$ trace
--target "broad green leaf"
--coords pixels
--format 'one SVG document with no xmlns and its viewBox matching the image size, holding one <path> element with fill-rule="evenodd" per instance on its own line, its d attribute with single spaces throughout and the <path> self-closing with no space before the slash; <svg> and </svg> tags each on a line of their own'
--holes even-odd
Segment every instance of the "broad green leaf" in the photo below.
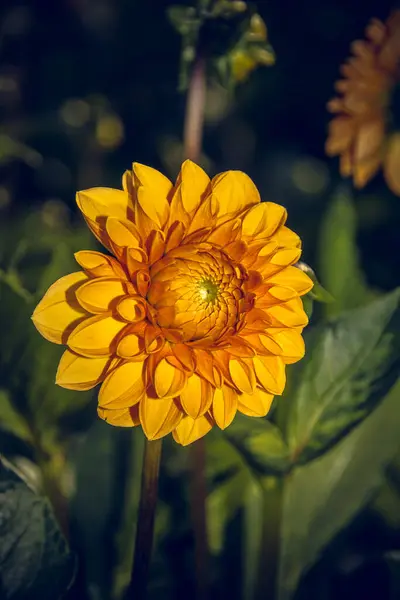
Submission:
<svg viewBox="0 0 400 600">
<path fill-rule="evenodd" d="M 399 306 L 400 290 L 397 290 L 365 307 L 353 310 L 312 331 L 308 342 L 306 355 L 297 374 L 297 385 L 292 386 L 286 434 L 293 462 L 307 462 L 327 450 L 368 414 L 380 402 L 398 377 L 400 360 L 400 311 Z"/>
<path fill-rule="evenodd" d="M 344 310 L 354 308 L 366 303 L 374 297 L 367 287 L 359 262 L 359 254 L 356 241 L 357 229 L 357 215 L 350 194 L 345 188 L 341 187 L 333 198 L 322 223 L 319 238 L 319 249 L 320 265 L 318 270 L 326 288 L 334 298 L 334 302 L 328 303 L 325 307 L 326 314 L 332 316 L 340 313 Z"/>
<path fill-rule="evenodd" d="M 289 462 L 289 453 L 280 431 L 276 426 L 268 420 L 242 416 L 238 415 L 230 427 L 226 430 L 225 435 L 229 441 L 250 467 L 261 475 L 274 474 L 279 474 L 287 469 Z"/>
<path fill-rule="evenodd" d="M 1 538 L 0 551 L 0 566 L 1 598 L 5 600 L 20 600 L 38 598 L 42 600 L 57 600 L 66 592 L 73 578 L 75 562 L 68 550 L 66 542 L 60 531 L 49 504 L 45 498 L 36 495 L 14 471 L 0 465 L 0 534 Z"/>
<path fill-rule="evenodd" d="M 286 476 L 284 498 L 282 525 L 278 600 L 289 600 L 293 598 L 301 577 L 317 560 L 323 550 L 366 504 L 382 483 L 385 467 L 393 459 L 400 447 L 400 384 L 397 384 L 373 413 L 362 422 L 338 444 L 323 456 L 308 464 L 295 468 L 293 472 Z"/>
<path fill-rule="evenodd" d="M 250 504 L 259 502 L 263 483 L 269 475 L 283 472 L 289 467 L 288 450 L 277 427 L 266 419 L 258 419 L 237 415 L 234 421 L 224 433 L 218 433 L 210 435 L 207 441 L 207 448 L 210 455 L 210 459 L 207 464 L 209 475 L 214 482 L 212 486 L 213 490 L 208 498 L 207 505 L 210 545 L 213 552 L 218 553 L 222 547 L 226 525 L 235 515 L 240 510 Z M 253 537 L 246 542 L 252 546 L 256 544 Z"/>
</svg>

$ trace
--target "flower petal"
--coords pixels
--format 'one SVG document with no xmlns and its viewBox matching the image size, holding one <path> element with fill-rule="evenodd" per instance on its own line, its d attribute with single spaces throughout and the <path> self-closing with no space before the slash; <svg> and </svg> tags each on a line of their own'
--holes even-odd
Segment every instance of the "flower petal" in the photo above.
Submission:
<svg viewBox="0 0 400 600">
<path fill-rule="evenodd" d="M 180 394 L 180 400 L 183 408 L 188 415 L 195 419 L 207 412 L 210 407 L 212 402 L 214 389 L 209 382 L 195 374 L 193 374 L 187 381 L 186 385 Z"/>
<path fill-rule="evenodd" d="M 239 360 L 230 360 L 229 365 L 229 370 L 232 380 L 235 385 L 241 392 L 250 393 L 254 390 L 255 386 L 255 381 L 253 372 L 248 367 L 243 361 Z"/>
<path fill-rule="evenodd" d="M 279 324 L 289 327 L 304 327 L 308 322 L 308 318 L 303 308 L 302 300 L 298 297 L 281 304 L 269 307 L 267 311 L 269 316 L 274 318 L 279 326 Z"/>
<path fill-rule="evenodd" d="M 213 425 L 211 417 L 207 414 L 195 419 L 189 416 L 183 416 L 180 422 L 172 433 L 174 440 L 181 445 L 186 446 L 206 435 L 211 429 Z"/>
<path fill-rule="evenodd" d="M 158 439 L 168 434 L 176 428 L 183 417 L 183 413 L 180 409 L 177 401 L 171 398 L 153 399 L 145 395 L 140 403 L 139 408 L 140 419 L 144 433 L 149 440 Z"/>
<path fill-rule="evenodd" d="M 390 136 L 383 167 L 385 177 L 387 184 L 393 193 L 400 197 L 400 175 L 399 171 L 400 157 L 400 134 L 397 133 Z"/>
<path fill-rule="evenodd" d="M 223 384 L 222 388 L 215 390 L 212 406 L 212 413 L 217 425 L 222 429 L 224 429 L 230 425 L 236 413 L 238 404 L 238 395 L 233 389 Z"/>
<path fill-rule="evenodd" d="M 112 409 L 128 408 L 135 405 L 143 395 L 145 390 L 144 377 L 144 364 L 141 360 L 140 362 L 126 362 L 112 371 L 105 379 L 101 387 L 98 398 L 99 406 L 103 408 Z"/>
<path fill-rule="evenodd" d="M 76 293 L 76 296 L 81 306 L 86 310 L 94 314 L 106 312 L 111 310 L 111 305 L 115 303 L 116 299 L 127 294 L 127 284 L 119 279 L 113 278 L 95 278 L 97 279 L 90 280 L 79 287 Z"/>
<path fill-rule="evenodd" d="M 169 206 L 167 198 L 172 188 L 172 184 L 165 176 L 155 169 L 135 162 L 133 166 L 138 203 L 145 214 L 161 228 L 165 225 L 169 214 Z"/>
<path fill-rule="evenodd" d="M 201 167 L 189 160 L 186 160 L 182 165 L 177 181 L 175 193 L 180 195 L 183 207 L 187 213 L 191 213 L 198 208 L 199 204 L 203 201 L 211 180 Z"/>
<path fill-rule="evenodd" d="M 266 238 L 275 233 L 277 229 L 285 223 L 287 216 L 287 211 L 283 206 L 270 202 L 264 202 L 253 207 L 247 211 L 244 217 L 242 225 L 242 231 L 244 236 L 253 237 L 261 237 Z"/>
<path fill-rule="evenodd" d="M 313 288 L 313 283 L 309 276 L 303 271 L 296 267 L 290 266 L 267 279 L 268 283 L 277 286 L 281 286 L 294 289 L 299 295 L 303 295 L 309 292 Z"/>
<path fill-rule="evenodd" d="M 305 346 L 303 338 L 300 332 L 294 329 L 286 328 L 273 335 L 274 339 L 282 348 L 282 359 L 287 364 L 294 363 L 300 360 L 305 355 Z"/>
<path fill-rule="evenodd" d="M 186 380 L 186 376 L 183 371 L 172 365 L 164 358 L 157 364 L 154 375 L 154 384 L 155 390 L 159 398 L 169 398 L 177 396 L 181 392 L 185 385 Z"/>
<path fill-rule="evenodd" d="M 219 202 L 219 216 L 232 213 L 239 213 L 252 205 L 260 203 L 260 195 L 257 188 L 251 179 L 244 173 L 240 171 L 227 171 L 216 176 L 211 182 L 212 190 Z"/>
<path fill-rule="evenodd" d="M 56 376 L 56 384 L 63 388 L 75 390 L 88 390 L 93 388 L 104 379 L 113 360 L 109 357 L 89 358 L 80 356 L 67 349 L 62 356 L 58 368 Z"/>
<path fill-rule="evenodd" d="M 107 217 L 114 217 L 118 219 L 124 219 L 133 220 L 133 208 L 129 196 L 125 191 L 108 188 L 99 188 L 93 188 L 78 192 L 76 198 L 77 203 L 94 235 L 108 248 L 110 247 L 107 234 L 105 230 L 105 225 Z"/>
<path fill-rule="evenodd" d="M 65 344 L 68 337 L 71 332 L 88 314 L 79 304 L 76 299 L 76 292 L 82 283 L 88 280 L 87 275 L 83 272 L 76 272 L 61 278 L 52 285 L 48 290 L 33 312 L 32 319 L 35 326 L 44 338 L 54 343 L 61 344 Z"/>
<path fill-rule="evenodd" d="M 238 411 L 248 416 L 259 417 L 263 417 L 267 415 L 273 402 L 274 396 L 257 387 L 252 394 L 242 394 L 238 395 Z"/>
<path fill-rule="evenodd" d="M 86 319 L 75 328 L 68 338 L 68 345 L 70 349 L 84 356 L 103 356 L 112 354 L 112 345 L 116 336 L 120 333 L 123 328 L 127 326 L 125 322 L 120 321 L 109 315 L 98 315 L 93 317 Z"/>
<path fill-rule="evenodd" d="M 138 337 L 135 333 L 131 333 L 123 336 L 118 343 L 116 352 L 121 358 L 130 359 L 144 353 L 145 349 L 144 342 L 142 338 Z"/>
<path fill-rule="evenodd" d="M 136 322 L 141 321 L 145 318 L 146 312 L 146 303 L 142 296 L 132 295 L 121 299 L 118 303 L 116 307 L 117 312 L 122 318 L 128 322 Z"/>
<path fill-rule="evenodd" d="M 114 426 L 125 427 L 132 427 L 136 426 L 140 424 L 138 405 L 129 408 L 117 409 L 105 409 L 101 407 L 98 407 L 97 411 L 100 418 L 104 420 L 109 424 Z"/>
<path fill-rule="evenodd" d="M 286 381 L 285 370 L 285 366 L 280 357 L 272 356 L 258 356 L 253 359 L 254 367 L 257 379 L 259 383 L 268 393 L 282 395 Z"/>
<path fill-rule="evenodd" d="M 85 271 L 88 275 L 96 277 L 117 277 L 122 279 L 126 279 L 126 275 L 123 269 L 117 260 L 100 252 L 94 251 L 79 251 L 74 254 L 75 258 L 78 263 Z"/>
</svg>

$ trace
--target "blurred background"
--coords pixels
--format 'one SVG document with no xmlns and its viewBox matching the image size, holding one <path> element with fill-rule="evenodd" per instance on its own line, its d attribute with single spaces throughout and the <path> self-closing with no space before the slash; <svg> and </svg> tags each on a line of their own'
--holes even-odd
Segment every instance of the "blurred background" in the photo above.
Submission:
<svg viewBox="0 0 400 600">
<path fill-rule="evenodd" d="M 38 481 L 38 463 L 47 482 L 44 487 L 67 520 L 71 545 L 79 558 L 79 571 L 70 597 L 95 600 L 117 597 L 129 574 L 131 542 L 139 478 L 125 476 L 140 471 L 141 433 L 132 441 L 131 432 L 113 430 L 97 420 L 94 396 L 57 389 L 52 385 L 60 350 L 42 340 L 28 320 L 37 297 L 58 277 L 75 269 L 73 251 L 96 247 L 75 207 L 75 191 L 95 186 L 120 187 L 122 173 L 135 161 L 150 165 L 175 179 L 181 160 L 185 95 L 177 91 L 181 39 L 166 19 L 167 0 L 61 0 L 57 2 L 2 0 L 0 6 L 0 377 L 0 452 L 15 462 L 34 483 Z M 337 299 L 336 304 L 317 307 L 312 318 L 317 321 L 399 286 L 400 224 L 400 199 L 390 192 L 380 174 L 362 191 L 354 193 L 350 183 L 340 179 L 337 160 L 325 157 L 324 146 L 329 116 L 324 105 L 334 94 L 333 86 L 352 40 L 361 38 L 370 17 L 387 18 L 393 4 L 385 0 L 305 0 L 301 2 L 270 0 L 257 2 L 257 7 L 268 28 L 269 40 L 276 54 L 276 65 L 256 70 L 233 94 L 214 82 L 208 88 L 202 164 L 211 176 L 225 169 L 242 169 L 254 179 L 263 199 L 282 203 L 289 211 L 288 225 L 303 237 L 304 260 L 314 268 L 323 284 Z M 380 489 L 355 519 L 333 539 L 301 581 L 296 599 L 400 599 L 400 471 L 395 461 Z M 157 541 L 150 586 L 150 598 L 186 598 L 193 588 L 193 543 L 188 514 L 185 450 L 166 443 L 157 520 Z M 240 598 L 244 588 L 240 531 L 241 508 L 233 504 L 210 526 L 213 556 L 209 566 L 214 597 Z"/>
</svg>

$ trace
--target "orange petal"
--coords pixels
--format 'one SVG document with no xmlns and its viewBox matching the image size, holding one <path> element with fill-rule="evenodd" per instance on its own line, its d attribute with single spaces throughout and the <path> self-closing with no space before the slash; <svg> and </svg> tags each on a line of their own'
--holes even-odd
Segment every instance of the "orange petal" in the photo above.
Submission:
<svg viewBox="0 0 400 600">
<path fill-rule="evenodd" d="M 282 286 L 294 289 L 299 295 L 303 295 L 309 292 L 313 288 L 313 283 L 309 276 L 303 271 L 297 267 L 289 266 L 278 273 L 268 278 L 268 283 L 278 286 Z"/>
<path fill-rule="evenodd" d="M 68 338 L 68 345 L 70 349 L 84 356 L 103 356 L 112 354 L 112 345 L 117 335 L 127 326 L 125 322 L 120 321 L 109 315 L 97 315 L 86 319 L 75 328 Z"/>
<path fill-rule="evenodd" d="M 230 425 L 236 413 L 238 404 L 238 396 L 236 392 L 225 384 L 222 388 L 215 390 L 212 406 L 212 411 L 216 424 L 222 429 L 224 429 Z"/>
<path fill-rule="evenodd" d="M 108 217 L 114 217 L 118 219 L 125 219 L 132 220 L 133 216 L 133 208 L 129 196 L 125 191 L 108 188 L 102 188 L 98 187 L 85 190 L 77 193 L 76 199 L 78 206 L 82 212 L 90 228 L 94 234 L 106 247 L 110 248 L 108 236 L 105 230 L 105 222 Z"/>
<path fill-rule="evenodd" d="M 105 409 L 99 406 L 97 410 L 99 417 L 104 420 L 109 424 L 114 426 L 125 427 L 132 427 L 136 426 L 140 424 L 138 405 L 129 408 L 117 409 Z"/>
<path fill-rule="evenodd" d="M 139 337 L 134 333 L 124 335 L 118 343 L 116 352 L 118 356 L 122 358 L 129 359 L 139 355 L 143 353 L 145 349 L 143 339 Z"/>
<path fill-rule="evenodd" d="M 195 374 L 193 374 L 187 381 L 186 385 L 180 394 L 180 400 L 183 408 L 188 415 L 195 419 L 207 412 L 210 407 L 212 402 L 214 389 L 209 382 Z"/>
<path fill-rule="evenodd" d="M 285 366 L 280 357 L 272 356 L 258 356 L 253 359 L 254 367 L 257 379 L 259 383 L 268 393 L 282 395 L 286 383 Z"/>
<path fill-rule="evenodd" d="M 122 298 L 116 305 L 116 309 L 119 315 L 125 320 L 129 322 L 137 322 L 141 321 L 145 318 L 146 314 L 146 303 L 142 296 L 134 295 Z"/>
<path fill-rule="evenodd" d="M 126 362 L 112 371 L 106 378 L 101 387 L 98 398 L 99 406 L 103 408 L 112 409 L 128 408 L 136 404 L 143 395 L 145 390 L 144 379 L 144 364 L 141 360 L 140 362 Z"/>
<path fill-rule="evenodd" d="M 88 281 L 88 276 L 83 272 L 76 272 L 61 278 L 52 285 L 48 290 L 33 312 L 32 319 L 35 326 L 42 335 L 44 337 L 51 342 L 59 344 L 65 344 L 68 337 L 71 332 L 88 314 L 79 304 L 76 299 L 76 292 L 82 283 Z"/>
<path fill-rule="evenodd" d="M 110 256 L 105 255 L 99 252 L 93 251 L 78 251 L 74 256 L 79 265 L 85 270 L 87 274 L 96 277 L 117 277 L 122 279 L 126 279 L 126 275 L 122 267 L 117 260 Z"/>
<path fill-rule="evenodd" d="M 260 195 L 257 188 L 251 179 L 244 173 L 240 171 L 227 171 L 216 176 L 211 182 L 212 190 L 218 200 L 219 206 L 219 216 L 231 213 L 239 213 L 252 205 L 260 203 Z"/>
<path fill-rule="evenodd" d="M 218 199 L 211 193 L 199 206 L 199 207 L 195 213 L 186 232 L 186 236 L 199 230 L 203 229 L 207 230 L 207 228 L 211 226 L 215 223 L 215 219 L 219 209 Z"/>
<path fill-rule="evenodd" d="M 242 413 L 248 416 L 261 417 L 266 416 L 270 409 L 274 396 L 257 387 L 252 394 L 242 394 L 238 395 L 238 410 Z"/>
<path fill-rule="evenodd" d="M 74 353 L 67 349 L 62 356 L 58 368 L 56 376 L 56 384 L 64 388 L 75 390 L 88 390 L 93 388 L 104 379 L 112 361 L 111 357 L 92 358 L 82 357 Z"/>
<path fill-rule="evenodd" d="M 261 236 L 264 237 L 270 237 L 280 227 L 285 223 L 287 217 L 287 213 L 285 208 L 277 204 L 270 202 L 264 202 L 249 209 L 245 214 L 242 225 L 242 231 L 244 236 L 253 237 Z"/>
<path fill-rule="evenodd" d="M 204 415 L 195 419 L 188 416 L 184 416 L 176 428 L 172 433 L 174 440 L 181 445 L 185 446 L 199 439 L 208 433 L 211 429 L 213 425 L 212 418 L 208 415 Z"/>
<path fill-rule="evenodd" d="M 300 360 L 305 355 L 305 346 L 303 338 L 300 332 L 296 330 L 287 328 L 272 335 L 274 339 L 282 349 L 282 359 L 287 364 L 294 363 Z"/>
<path fill-rule="evenodd" d="M 155 390 L 159 398 L 169 398 L 177 396 L 184 388 L 186 381 L 186 377 L 182 370 L 179 369 L 172 365 L 164 358 L 156 365 L 154 376 L 154 384 Z"/>
<path fill-rule="evenodd" d="M 144 212 L 158 227 L 162 228 L 165 224 L 169 215 L 169 206 L 167 198 L 172 188 L 172 183 L 162 174 L 158 171 L 150 167 L 134 162 L 133 167 L 135 178 L 135 184 L 138 202 L 141 208 Z"/>
<path fill-rule="evenodd" d="M 253 372 L 243 361 L 234 359 L 229 361 L 229 370 L 232 380 L 235 385 L 241 392 L 250 393 L 254 390 L 255 386 L 255 381 Z"/>
<path fill-rule="evenodd" d="M 296 298 L 285 302 L 285 303 L 269 307 L 267 311 L 269 317 L 273 319 L 279 325 L 280 324 L 289 327 L 304 327 L 308 322 L 308 318 L 303 308 L 302 302 L 300 298 Z"/>
<path fill-rule="evenodd" d="M 163 437 L 168 434 L 176 428 L 183 417 L 183 413 L 180 409 L 177 401 L 171 398 L 153 399 L 145 395 L 140 403 L 139 408 L 140 419 L 144 433 L 149 440 L 153 440 Z"/>
<path fill-rule="evenodd" d="M 103 278 L 95 278 L 97 279 L 90 280 L 79 287 L 76 293 L 76 296 L 81 306 L 86 310 L 94 314 L 110 311 L 117 298 L 126 295 L 127 291 L 126 283 L 119 279 Z"/>
<path fill-rule="evenodd" d="M 193 162 L 187 159 L 182 165 L 180 173 L 177 180 L 176 188 L 177 188 L 175 193 L 180 195 L 183 207 L 187 213 L 191 213 L 197 209 L 199 205 L 204 199 L 210 183 L 210 179 L 203 169 Z"/>
<path fill-rule="evenodd" d="M 193 352 L 187 345 L 183 344 L 172 344 L 172 351 L 176 357 L 184 367 L 186 369 L 191 372 L 193 372 L 195 368 L 195 361 Z"/>
<path fill-rule="evenodd" d="M 106 223 L 106 231 L 111 243 L 112 250 L 116 256 L 120 259 L 124 257 L 123 250 L 126 248 L 135 248 L 135 258 L 142 262 L 146 260 L 146 253 L 140 248 L 141 242 L 140 236 L 136 227 L 133 223 L 127 220 L 123 220 L 114 218 L 107 218 Z"/>
<path fill-rule="evenodd" d="M 387 184 L 393 193 L 400 196 L 400 167 L 399 169 L 400 161 L 400 134 L 395 134 L 390 137 L 386 153 L 386 157 L 384 163 L 384 173 Z"/>
</svg>

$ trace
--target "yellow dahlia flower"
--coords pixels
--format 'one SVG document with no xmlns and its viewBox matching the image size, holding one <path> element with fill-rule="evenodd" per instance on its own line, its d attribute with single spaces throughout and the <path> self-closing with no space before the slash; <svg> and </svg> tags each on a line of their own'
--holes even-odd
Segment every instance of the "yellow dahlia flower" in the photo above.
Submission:
<svg viewBox="0 0 400 600">
<path fill-rule="evenodd" d="M 301 254 L 300 238 L 285 226 L 286 209 L 271 202 L 260 203 L 259 192 L 249 177 L 238 171 L 225 172 L 211 180 L 201 168 L 187 160 L 183 165 L 175 185 L 155 169 L 137 163 L 123 177 L 123 190 L 94 188 L 77 193 L 77 203 L 93 233 L 112 255 L 82 250 L 74 255 L 82 270 L 63 277 L 51 286 L 33 313 L 34 324 L 43 336 L 52 342 L 68 346 L 59 363 L 56 381 L 62 387 L 77 390 L 87 390 L 102 382 L 98 399 L 98 415 L 114 426 L 141 426 L 148 439 L 157 439 L 171 432 L 178 443 L 186 445 L 205 435 L 215 424 L 223 429 L 231 423 L 237 411 L 252 416 L 266 416 L 274 396 L 284 391 L 286 364 L 298 361 L 305 353 L 301 331 L 308 321 L 300 297 L 311 289 L 312 283 L 306 274 L 294 266 Z"/>
<path fill-rule="evenodd" d="M 400 136 L 398 132 L 392 132 L 391 128 L 393 102 L 395 89 L 400 80 L 400 10 L 395 10 L 385 22 L 373 18 L 366 29 L 366 40 L 358 40 L 352 43 L 352 56 L 341 68 L 342 79 L 336 82 L 336 90 L 340 94 L 328 103 L 328 110 L 336 115 L 329 124 L 329 134 L 325 146 L 327 155 L 340 155 L 340 172 L 343 177 L 352 176 L 355 187 L 362 188 L 373 178 L 381 166 L 388 186 L 395 194 L 400 195 L 400 172 L 398 167 L 400 159 Z"/>
</svg>

